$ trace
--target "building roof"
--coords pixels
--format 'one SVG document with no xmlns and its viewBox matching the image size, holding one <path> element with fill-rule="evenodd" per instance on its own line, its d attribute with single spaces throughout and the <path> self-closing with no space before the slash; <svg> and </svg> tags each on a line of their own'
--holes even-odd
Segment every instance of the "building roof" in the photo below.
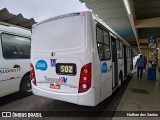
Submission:
<svg viewBox="0 0 160 120">
<path fill-rule="evenodd" d="M 160 0 L 80 0 L 81 2 L 85 2 L 88 8 L 92 9 L 93 13 L 97 14 L 99 18 L 100 18 L 108 25 L 118 34 L 134 47 L 138 51 L 142 52 L 141 48 L 145 48 L 147 52 L 148 48 L 148 37 L 151 36 L 155 36 L 160 42 Z M 128 8 L 130 9 L 130 13 L 126 10 L 124 2 L 127 1 L 126 3 L 128 3 Z"/>
<path fill-rule="evenodd" d="M 18 26 L 25 28 L 31 29 L 33 24 L 35 24 L 36 23 L 34 19 L 33 18 L 29 19 L 24 18 L 22 14 L 15 15 L 11 13 L 5 8 L 1 10 L 0 11 L 0 20 L 1 24 L 5 23 L 9 24 L 7 23 Z"/>
</svg>

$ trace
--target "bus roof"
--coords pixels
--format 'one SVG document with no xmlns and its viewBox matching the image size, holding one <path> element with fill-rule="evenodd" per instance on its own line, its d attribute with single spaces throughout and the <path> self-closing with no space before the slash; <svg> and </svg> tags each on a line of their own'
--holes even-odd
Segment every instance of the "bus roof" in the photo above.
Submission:
<svg viewBox="0 0 160 120">
<path fill-rule="evenodd" d="M 31 37 L 31 31 L 20 28 L 12 26 L 8 26 L 0 25 L 0 32 L 15 33 L 13 34 L 22 35 L 27 37 Z"/>
</svg>

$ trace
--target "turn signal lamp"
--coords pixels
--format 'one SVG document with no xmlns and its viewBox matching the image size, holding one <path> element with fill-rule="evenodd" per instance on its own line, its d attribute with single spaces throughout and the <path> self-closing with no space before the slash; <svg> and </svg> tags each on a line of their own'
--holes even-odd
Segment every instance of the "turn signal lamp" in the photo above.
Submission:
<svg viewBox="0 0 160 120">
<path fill-rule="evenodd" d="M 88 73 L 88 69 L 86 68 L 82 71 L 86 74 Z"/>
</svg>

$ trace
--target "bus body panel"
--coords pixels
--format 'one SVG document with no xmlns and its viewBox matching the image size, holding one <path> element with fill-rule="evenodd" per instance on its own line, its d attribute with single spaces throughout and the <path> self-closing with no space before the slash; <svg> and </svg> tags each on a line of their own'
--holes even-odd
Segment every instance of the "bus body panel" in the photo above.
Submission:
<svg viewBox="0 0 160 120">
<path fill-rule="evenodd" d="M 95 41 L 94 43 L 95 43 L 94 47 L 93 60 L 92 59 L 93 65 L 93 78 L 94 86 L 96 89 L 95 93 L 96 99 L 95 97 L 96 101 L 97 104 L 102 101 L 108 97 L 112 94 L 112 69 L 110 68 L 111 64 L 111 61 L 100 61 L 99 58 L 97 51 L 96 53 L 97 49 L 97 45 Z M 102 73 L 102 69 L 103 63 L 106 63 L 108 65 L 108 69 L 107 73 Z"/>
<path fill-rule="evenodd" d="M 16 92 L 20 90 L 20 84 L 23 76 L 28 72 L 29 72 L 30 66 L 29 67 L 30 61 L 28 60 L 10 60 L 0 59 L 1 65 L 0 72 L 5 71 L 5 72 L 0 74 L 1 75 L 0 80 L 1 81 L 0 84 L 0 97 Z M 14 68 L 15 65 L 19 65 L 21 67 L 19 68 Z M 12 70 L 14 72 L 8 72 L 8 70 Z"/>
<path fill-rule="evenodd" d="M 46 97 L 54 99 L 68 102 L 73 103 L 80 105 L 91 106 L 95 106 L 96 104 L 94 97 L 95 99 L 95 89 L 93 88 L 89 89 L 87 92 L 79 94 L 75 94 L 61 93 L 54 92 L 42 89 L 41 89 L 37 87 L 32 83 L 32 86 L 33 94 Z"/>
<path fill-rule="evenodd" d="M 51 61 L 54 59 L 52 58 L 46 58 L 44 59 L 35 59 L 34 63 L 33 63 L 36 67 L 36 62 L 37 64 L 39 60 L 43 60 L 47 62 L 48 68 L 47 66 L 47 70 L 43 71 L 35 68 L 36 69 L 35 73 L 37 82 L 37 87 L 50 91 L 64 93 L 78 93 L 79 80 L 80 72 L 77 72 L 76 75 L 72 76 L 68 75 L 59 75 L 56 73 L 56 69 L 55 65 L 53 68 L 51 65 Z M 54 57 L 55 60 L 56 58 L 56 63 L 72 63 L 76 64 L 76 67 L 77 71 L 81 71 L 81 67 L 83 66 L 82 62 L 77 58 L 67 57 L 67 56 L 62 58 L 56 57 Z M 58 84 L 60 88 L 54 89 L 55 88 L 51 88 L 51 85 L 54 83 Z"/>
<path fill-rule="evenodd" d="M 92 67 L 93 65 L 92 74 L 92 81 L 93 79 L 92 83 L 92 87 L 93 85 L 95 89 L 96 87 L 95 94 L 95 102 L 96 104 L 100 103 L 101 99 L 101 91 L 100 93 L 101 89 L 101 84 L 100 79 L 101 75 L 99 74 L 101 70 L 100 66 L 101 62 L 100 62 L 97 48 L 97 44 L 96 33 L 95 35 L 96 31 L 96 27 L 97 23 L 93 18 L 92 21 Z"/>
<path fill-rule="evenodd" d="M 24 59 L 14 58 L 14 56 L 10 57 L 12 58 L 4 58 L 4 55 L 10 54 L 12 53 L 10 52 L 14 52 L 15 56 L 17 54 L 14 50 L 16 50 L 16 47 L 13 45 L 15 45 L 15 43 L 13 44 L 12 45 L 12 47 L 15 47 L 12 51 L 8 51 L 6 50 L 10 50 L 10 46 L 8 47 L 4 47 L 2 42 L 5 36 L 5 40 L 12 37 L 12 38 L 14 41 L 13 37 L 19 37 L 19 35 L 22 39 L 25 38 L 30 39 L 30 37 L 31 35 L 29 31 L 27 30 L 22 29 L 14 27 L 8 26 L 10 27 L 6 26 L 0 25 L 0 64 L 0 97 L 2 97 L 9 94 L 16 92 L 20 90 L 20 85 L 21 81 L 25 74 L 29 72 L 30 70 L 30 62 L 29 58 L 22 58 Z M 30 42 L 30 40 L 29 39 L 29 44 Z M 26 48 L 29 47 L 28 45 Z M 10 45 L 11 45 L 11 43 L 9 43 Z M 9 39 L 8 40 L 9 42 Z M 30 48 L 29 49 L 30 51 Z"/>
<path fill-rule="evenodd" d="M 93 52 L 94 50 L 93 55 L 93 79 L 94 85 L 96 89 L 95 95 L 96 97 L 96 102 L 97 104 L 104 100 L 112 94 L 112 67 L 111 69 L 112 64 L 111 59 L 109 60 L 105 60 L 101 61 L 99 58 L 97 46 L 98 46 L 97 42 L 96 33 L 95 35 L 96 31 L 96 28 L 99 27 L 100 27 L 98 23 L 95 20 L 93 23 L 93 28 L 92 26 L 93 32 L 93 37 L 94 35 L 93 44 Z M 107 72 L 103 73 L 103 65 L 106 64 L 107 66 Z"/>
<path fill-rule="evenodd" d="M 95 96 L 92 91 L 95 91 L 93 82 L 91 82 L 91 87 L 88 91 L 83 94 L 82 93 L 78 93 L 80 76 L 81 70 L 83 66 L 90 63 L 92 64 L 92 38 L 91 19 L 92 21 L 91 13 L 86 12 L 81 14 L 70 15 L 62 17 L 57 20 L 55 19 L 42 24 L 40 24 L 33 28 L 32 33 L 32 43 L 31 47 L 32 51 L 31 56 L 31 62 L 33 65 L 35 70 L 35 74 L 37 85 L 31 84 L 36 89 L 33 89 L 33 94 L 40 95 L 60 100 L 74 103 L 84 105 L 91 104 L 89 105 L 95 106 Z M 52 59 L 57 64 L 76 64 L 76 75 L 67 75 L 63 74 L 63 75 L 56 73 L 57 67 L 51 64 Z M 47 63 L 47 69 L 43 70 L 37 67 L 39 61 Z M 94 97 L 93 102 L 86 99 L 87 95 L 89 99 L 90 96 Z M 55 84 L 59 86 L 58 89 L 51 87 L 51 84 Z M 57 97 L 56 94 L 60 96 L 64 97 L 62 100 L 61 97 Z M 51 55 L 54 51 L 54 56 Z M 48 43 L 45 46 L 44 43 Z M 61 77 L 63 79 L 61 82 Z M 61 34 L 61 30 L 63 31 Z M 85 96 L 84 98 L 81 96 Z M 72 99 L 73 96 L 73 101 Z"/>
<path fill-rule="evenodd" d="M 111 61 L 101 61 L 101 65 L 100 63 L 101 69 L 102 69 L 103 64 L 106 63 L 108 68 L 107 73 L 104 73 L 100 72 L 101 76 L 100 80 L 101 80 L 100 84 L 101 82 L 101 92 L 100 90 L 101 94 L 101 101 L 105 100 L 105 99 L 111 95 L 112 95 L 112 90 L 113 86 L 112 88 L 113 84 L 112 77 L 113 71 L 112 73 L 112 68 L 109 67 L 113 64 L 112 63 Z"/>
</svg>

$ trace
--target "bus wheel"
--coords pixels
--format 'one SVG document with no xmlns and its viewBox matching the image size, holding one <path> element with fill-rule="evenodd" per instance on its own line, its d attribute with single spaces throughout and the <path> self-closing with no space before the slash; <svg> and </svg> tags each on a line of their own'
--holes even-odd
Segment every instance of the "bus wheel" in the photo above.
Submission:
<svg viewBox="0 0 160 120">
<path fill-rule="evenodd" d="M 31 95 L 32 91 L 31 84 L 30 75 L 28 75 L 24 77 L 23 78 L 20 85 L 20 97 L 24 97 L 30 95 Z"/>
</svg>

